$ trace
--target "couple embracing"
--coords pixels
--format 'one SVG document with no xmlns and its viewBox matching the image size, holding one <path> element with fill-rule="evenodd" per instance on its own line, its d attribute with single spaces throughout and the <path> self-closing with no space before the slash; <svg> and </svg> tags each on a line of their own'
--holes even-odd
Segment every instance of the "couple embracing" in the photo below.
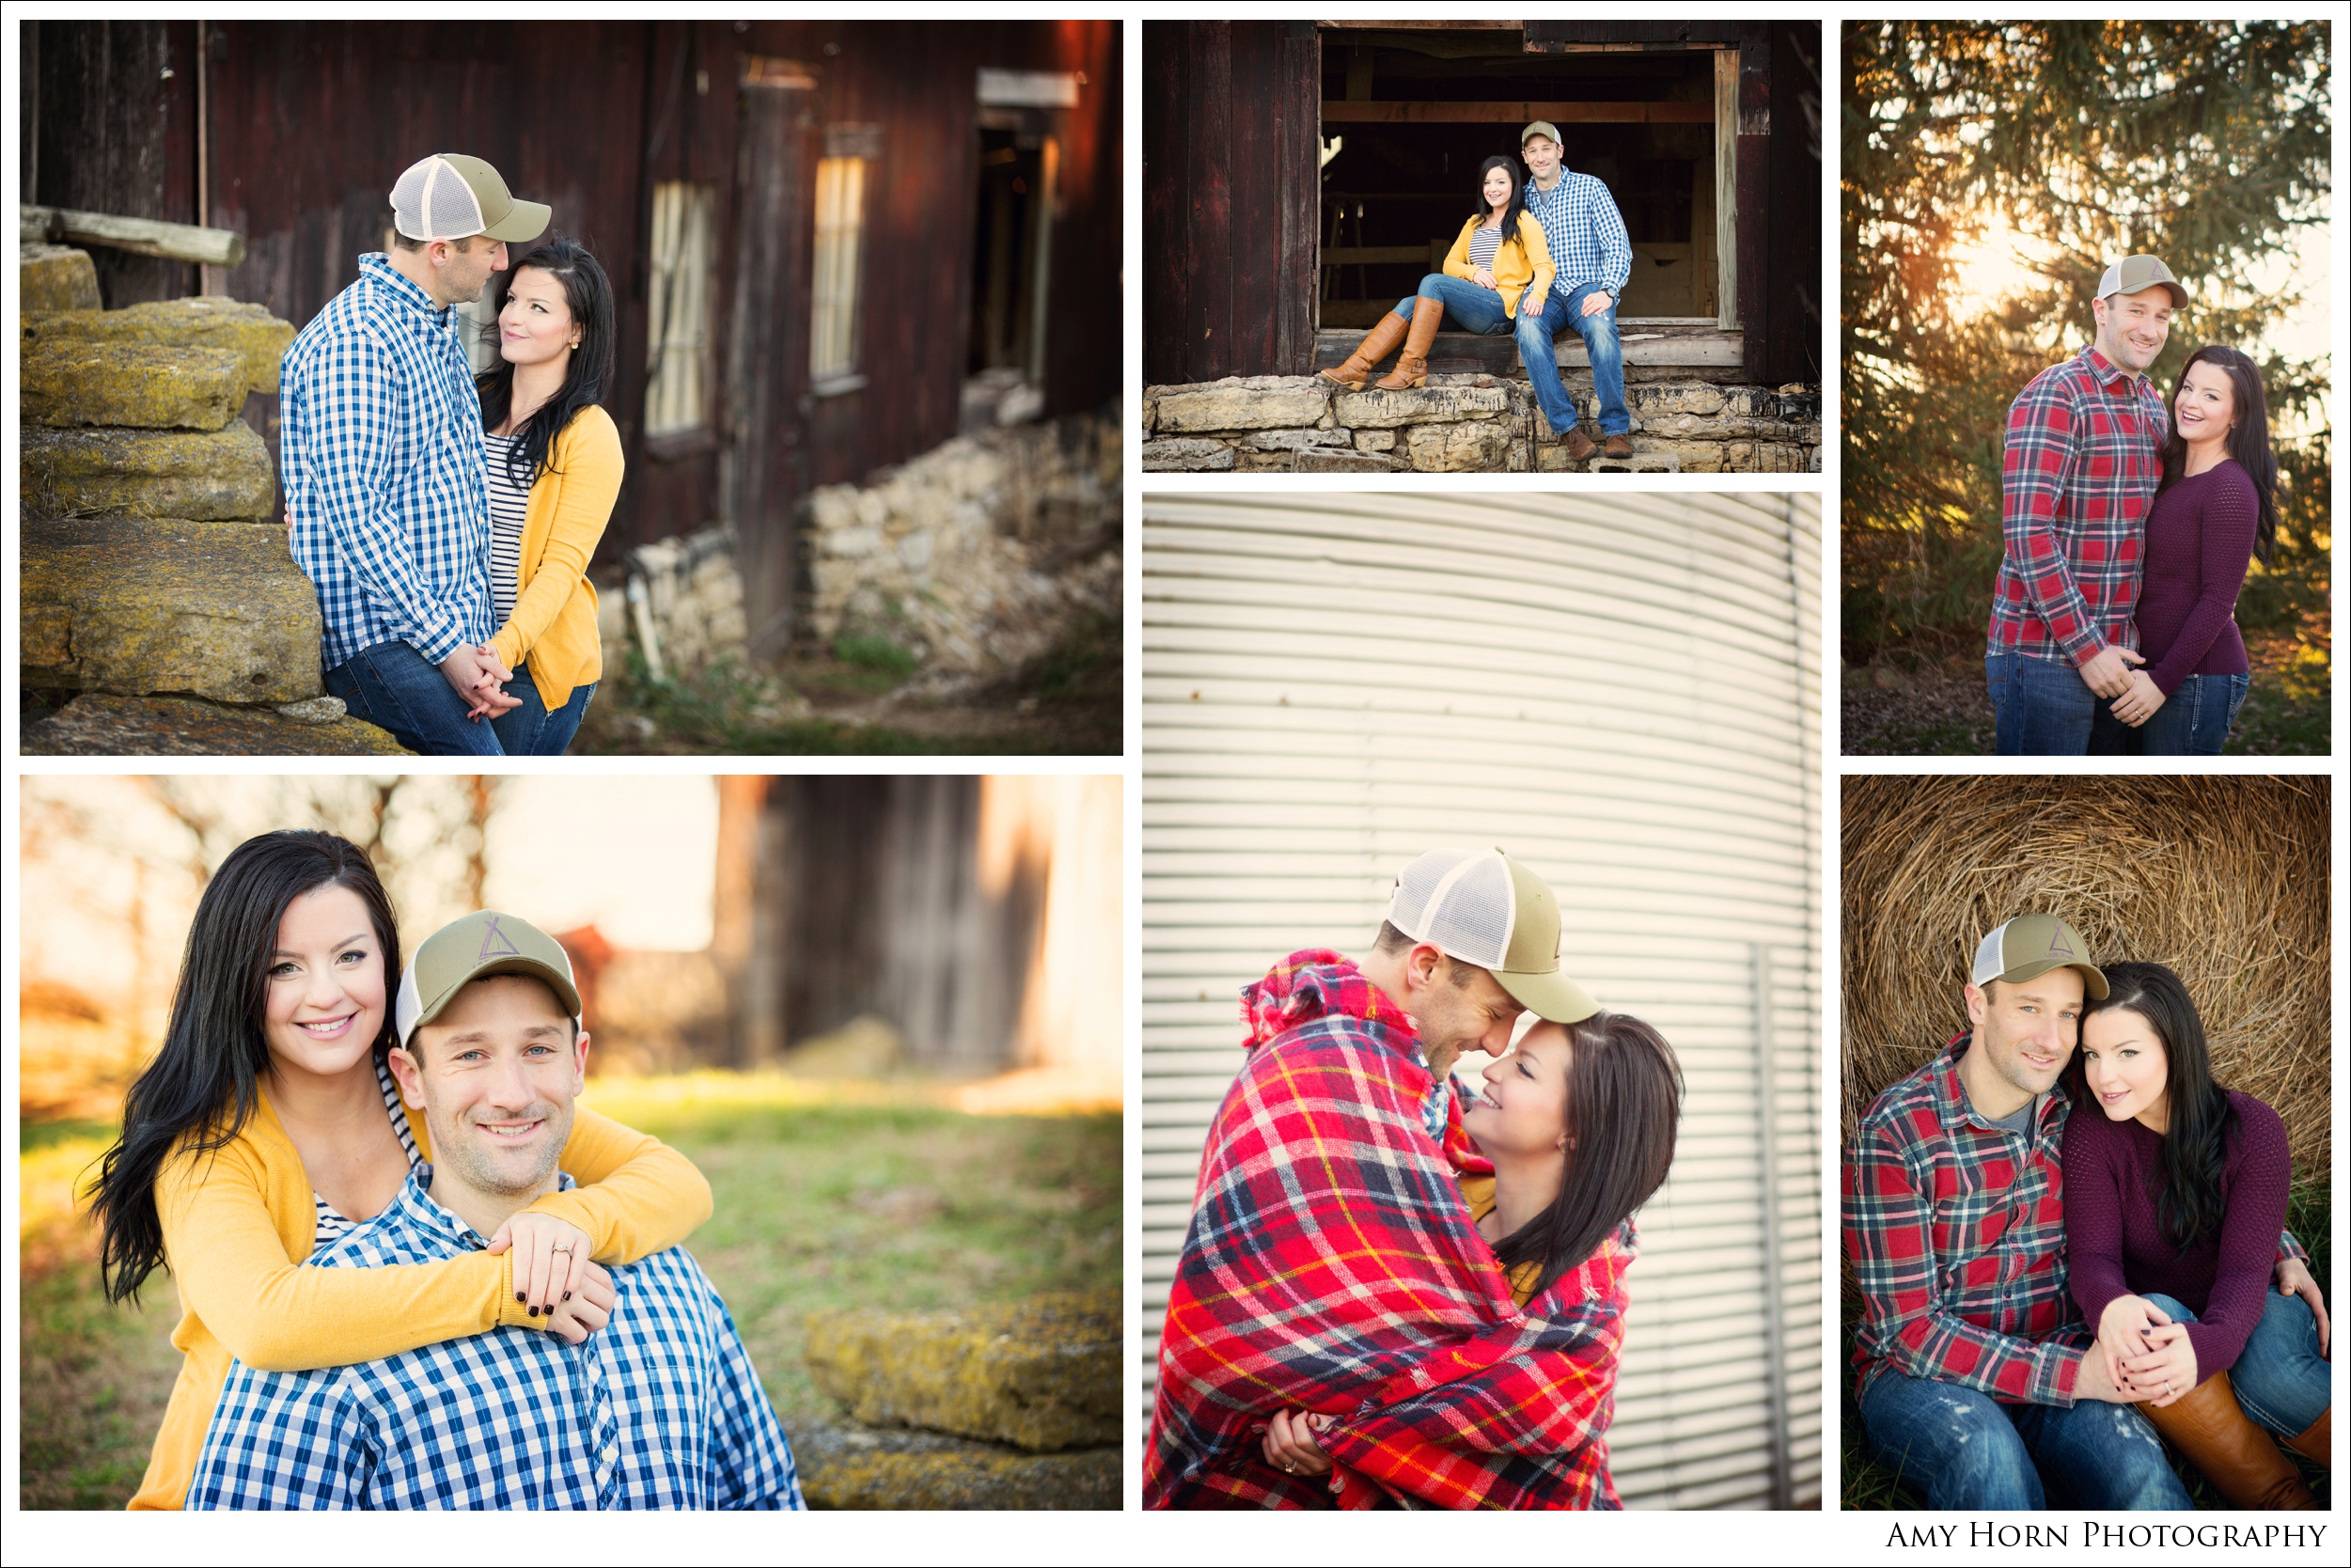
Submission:
<svg viewBox="0 0 2351 1568">
<path fill-rule="evenodd" d="M 1640 1020 L 1606 1011 L 1559 969 L 1559 913 L 1550 887 L 1502 852 L 1435 850 L 1404 868 L 1371 952 L 1359 964 L 1327 949 L 1295 952 L 1242 992 L 1247 1058 L 1209 1130 L 1191 1223 L 1167 1311 L 1143 1482 L 1146 1508 L 1616 1508 L 1607 1449 L 1635 1239 L 1631 1215 L 1665 1181 L 1672 1157 L 1684 1086 L 1671 1047 Z M 1475 1089 L 1450 1075 L 1465 1049 L 1495 1057 Z"/>
<path fill-rule="evenodd" d="M 421 755 L 562 755 L 577 731 L 602 673 L 596 596 L 585 574 L 619 494 L 624 464 L 617 428 L 599 403 L 612 384 L 616 333 L 614 296 L 602 267 L 580 244 L 556 237 L 513 259 L 508 247 L 540 240 L 552 210 L 514 198 L 494 168 L 478 158 L 441 153 L 408 167 L 392 188 L 393 248 L 359 258 L 359 275 L 294 338 L 281 368 L 281 453 L 292 556 L 317 588 L 323 620 L 324 687 L 352 712 Z M 456 307 L 476 303 L 494 280 L 497 366 L 475 377 Z"/>
<path fill-rule="evenodd" d="M 2233 1505 L 2249 1510 L 2315 1507 L 2279 1442 L 2324 1466 L 2330 1461 L 2331 1404 L 2325 1303 L 2285 1223 L 2291 1167 L 2282 1121 L 2267 1104 L 2215 1084 L 2201 1016 L 2175 973 L 2156 963 L 2092 964 L 2088 944 L 2061 917 L 2037 913 L 2010 919 L 1981 940 L 1964 996 L 1971 1029 L 1872 1102 L 1845 1154 L 1843 1238 L 1864 1307 L 1855 1343 L 1857 1403 L 1871 1447 L 1936 1510 L 2164 1509 L 2193 1506 L 2155 1438 L 2158 1432 Z"/>
</svg>

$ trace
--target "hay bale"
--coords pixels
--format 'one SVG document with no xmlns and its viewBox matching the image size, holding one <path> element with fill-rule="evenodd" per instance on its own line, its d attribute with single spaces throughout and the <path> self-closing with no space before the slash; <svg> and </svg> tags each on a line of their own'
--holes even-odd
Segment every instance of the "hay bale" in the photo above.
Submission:
<svg viewBox="0 0 2351 1568">
<path fill-rule="evenodd" d="M 2075 926 L 2101 964 L 2128 959 L 2162 963 L 2180 974 L 2205 1024 L 2217 1079 L 2270 1104 L 2283 1118 L 2297 1172 L 2329 1169 L 2329 806 L 2326 778 L 2186 777 L 1869 776 L 1842 780 L 1842 1123 L 1847 1138 L 1877 1091 L 1922 1064 L 1967 1024 L 1963 993 L 1978 941 L 2003 919 L 2024 912 L 2054 912 Z"/>
</svg>

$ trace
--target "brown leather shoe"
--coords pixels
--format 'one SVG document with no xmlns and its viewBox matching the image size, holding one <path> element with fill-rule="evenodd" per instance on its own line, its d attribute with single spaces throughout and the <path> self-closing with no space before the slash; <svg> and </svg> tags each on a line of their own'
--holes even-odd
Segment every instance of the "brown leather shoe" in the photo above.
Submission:
<svg viewBox="0 0 2351 1568">
<path fill-rule="evenodd" d="M 1325 368 L 1318 372 L 1321 377 L 1352 390 L 1361 390 L 1373 368 L 1388 354 L 1405 337 L 1408 325 L 1406 319 L 1390 310 L 1365 337 L 1346 361 L 1337 368 Z"/>
<path fill-rule="evenodd" d="M 2236 1401 L 2226 1372 L 2216 1372 L 2166 1408 L 2141 1403 L 2136 1407 L 2235 1508 L 2247 1510 L 2313 1510 L 2317 1506 L 2294 1466 L 2265 1431 L 2249 1419 Z"/>
<path fill-rule="evenodd" d="M 1443 319 L 1443 304 L 1441 300 L 1423 295 L 1417 297 L 1406 340 L 1394 371 L 1375 384 L 1379 388 L 1392 391 L 1408 389 L 1423 384 L 1427 379 L 1426 357 Z"/>
<path fill-rule="evenodd" d="M 2300 1434 L 2284 1441 L 2288 1448 L 2324 1466 L 2331 1466 L 2331 1406 L 2312 1425 Z"/>
<path fill-rule="evenodd" d="M 1573 462 L 1587 462 L 1599 448 L 1583 431 L 1578 424 L 1558 433 L 1557 439 L 1566 447 L 1567 454 Z"/>
<path fill-rule="evenodd" d="M 1607 457 L 1614 459 L 1629 459 L 1633 454 L 1628 434 L 1611 434 L 1607 437 L 1604 450 Z"/>
</svg>

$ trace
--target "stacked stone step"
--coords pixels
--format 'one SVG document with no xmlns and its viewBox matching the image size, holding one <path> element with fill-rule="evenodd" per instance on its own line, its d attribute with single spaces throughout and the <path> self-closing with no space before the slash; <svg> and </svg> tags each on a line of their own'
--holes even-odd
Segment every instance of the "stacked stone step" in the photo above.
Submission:
<svg viewBox="0 0 2351 1568">
<path fill-rule="evenodd" d="M 314 589 L 290 557 L 267 445 L 240 416 L 250 396 L 272 393 L 293 328 L 258 306 L 201 297 L 100 310 L 86 254 L 58 246 L 27 247 L 20 267 L 27 301 L 71 306 L 21 315 L 21 679 L 26 692 L 63 705 L 24 726 L 26 754 L 402 755 L 386 732 L 349 717 L 320 685 L 321 619 Z"/>
<path fill-rule="evenodd" d="M 843 1421 L 790 1431 L 804 1490 L 811 1507 L 830 1509 L 1113 1510 L 1121 1506 L 1119 1378 L 1122 1348 L 1116 1291 L 1050 1294 L 1006 1306 L 950 1311 L 892 1313 L 850 1309 L 810 1315 L 806 1363 L 816 1386 L 843 1408 Z"/>
</svg>

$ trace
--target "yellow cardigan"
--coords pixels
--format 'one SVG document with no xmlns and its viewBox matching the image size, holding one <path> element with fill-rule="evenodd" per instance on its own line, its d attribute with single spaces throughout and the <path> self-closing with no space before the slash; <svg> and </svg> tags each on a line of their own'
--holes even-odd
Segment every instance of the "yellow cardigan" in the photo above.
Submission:
<svg viewBox="0 0 2351 1568">
<path fill-rule="evenodd" d="M 1556 271 L 1541 224 L 1530 213 L 1521 212 L 1518 228 L 1519 243 L 1514 246 L 1506 242 L 1498 247 L 1491 270 L 1503 299 L 1506 318 L 1514 318 L 1517 302 L 1528 291 L 1539 302 L 1547 297 Z M 1471 238 L 1483 222 L 1482 217 L 1466 220 L 1443 266 L 1444 273 L 1468 281 L 1476 270 L 1469 260 Z"/>
<path fill-rule="evenodd" d="M 591 404 L 576 415 L 552 444 L 553 467 L 536 478 L 529 493 L 521 548 L 516 602 L 510 618 L 491 642 L 509 669 L 530 658 L 529 673 L 548 711 L 561 708 L 576 687 L 602 679 L 597 594 L 584 574 L 614 507 L 623 477 L 624 460 L 618 430 L 604 409 Z"/>
<path fill-rule="evenodd" d="M 510 1253 L 482 1252 L 434 1263 L 351 1269 L 300 1267 L 313 1249 L 316 1215 L 313 1184 L 264 1091 L 253 1118 L 227 1145 L 209 1155 L 176 1152 L 157 1180 L 156 1197 L 165 1251 L 184 1312 L 171 1341 L 185 1356 L 133 1510 L 180 1508 L 233 1356 L 265 1371 L 299 1371 L 374 1359 L 509 1325 L 543 1328 L 514 1298 Z M 581 1106 L 560 1164 L 582 1185 L 527 1205 L 575 1225 L 590 1237 L 593 1258 L 605 1265 L 637 1261 L 683 1241 L 713 1210 L 709 1184 L 683 1154 Z M 411 1108 L 408 1121 L 419 1150 L 431 1157 L 422 1114 Z"/>
</svg>

